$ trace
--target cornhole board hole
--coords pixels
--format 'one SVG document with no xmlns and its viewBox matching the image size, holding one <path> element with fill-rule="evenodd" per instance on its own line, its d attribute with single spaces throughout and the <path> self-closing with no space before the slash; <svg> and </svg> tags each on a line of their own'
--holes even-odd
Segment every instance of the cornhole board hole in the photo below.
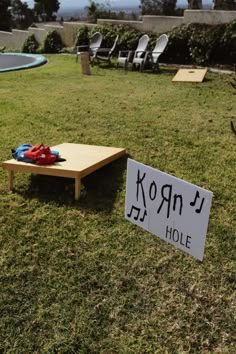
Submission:
<svg viewBox="0 0 236 354">
<path fill-rule="evenodd" d="M 3 168 L 8 171 L 8 189 L 12 191 L 13 185 L 14 172 L 26 172 L 34 174 L 40 174 L 54 176 L 66 177 L 75 179 L 75 200 L 78 200 L 80 196 L 81 184 L 81 178 L 85 177 L 100 168 L 125 155 L 126 153 L 126 149 L 120 148 L 100 146 L 79 144 L 68 143 L 64 143 L 50 148 L 59 152 L 61 157 L 67 160 L 62 162 L 57 162 L 51 165 L 36 165 L 29 163 L 21 162 L 14 159 L 9 160 L 2 163 Z"/>
<path fill-rule="evenodd" d="M 207 72 L 207 69 L 179 69 L 178 71 L 172 80 L 172 82 L 202 82 Z"/>
</svg>

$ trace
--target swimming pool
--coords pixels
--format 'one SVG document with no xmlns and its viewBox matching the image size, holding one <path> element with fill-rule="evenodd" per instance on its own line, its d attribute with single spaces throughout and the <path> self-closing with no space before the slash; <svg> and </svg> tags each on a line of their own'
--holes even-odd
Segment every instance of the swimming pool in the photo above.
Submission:
<svg viewBox="0 0 236 354">
<path fill-rule="evenodd" d="M 47 63 L 47 59 L 44 56 L 36 54 L 16 53 L 0 53 L 0 72 L 5 72 L 24 69 L 27 69 L 39 66 L 44 64 Z"/>
</svg>

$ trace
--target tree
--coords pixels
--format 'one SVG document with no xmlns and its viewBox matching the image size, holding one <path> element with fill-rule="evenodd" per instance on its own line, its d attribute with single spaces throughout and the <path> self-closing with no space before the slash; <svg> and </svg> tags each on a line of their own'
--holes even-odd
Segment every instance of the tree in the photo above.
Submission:
<svg viewBox="0 0 236 354">
<path fill-rule="evenodd" d="M 11 1 L 9 0 L 0 0 L 0 30 L 5 31 L 10 31 L 11 27 L 11 13 L 9 8 L 11 4 Z"/>
<path fill-rule="evenodd" d="M 234 0 L 213 0 L 213 9 L 216 10 L 228 10 L 235 11 L 236 9 L 236 1 Z"/>
<path fill-rule="evenodd" d="M 177 0 L 141 0 L 141 4 L 140 6 L 142 14 L 143 15 L 166 15 L 168 16 L 175 15 L 176 11 L 176 6 Z"/>
<path fill-rule="evenodd" d="M 202 9 L 202 0 L 188 0 L 188 8 L 191 9 Z"/>
<path fill-rule="evenodd" d="M 12 23 L 12 27 L 20 29 L 25 29 L 29 27 L 29 25 L 31 25 L 34 20 L 34 15 L 33 10 L 29 8 L 27 3 L 25 1 L 23 4 L 21 0 L 11 0 L 11 5 Z"/>
<path fill-rule="evenodd" d="M 176 10 L 176 6 L 177 0 L 164 0 L 160 1 L 162 2 L 162 11 L 163 15 L 170 16 L 176 15 L 175 14 Z"/>
<path fill-rule="evenodd" d="M 98 14 L 100 5 L 93 0 L 89 0 L 89 6 L 88 6 L 85 8 L 87 12 L 87 17 L 90 22 L 95 23 L 96 23 L 97 17 L 98 19 Z"/>
<path fill-rule="evenodd" d="M 58 11 L 60 7 L 60 2 L 57 0 L 34 0 L 35 4 L 34 6 L 34 10 L 41 19 L 45 21 L 49 21 L 54 19 L 53 13 Z"/>
</svg>

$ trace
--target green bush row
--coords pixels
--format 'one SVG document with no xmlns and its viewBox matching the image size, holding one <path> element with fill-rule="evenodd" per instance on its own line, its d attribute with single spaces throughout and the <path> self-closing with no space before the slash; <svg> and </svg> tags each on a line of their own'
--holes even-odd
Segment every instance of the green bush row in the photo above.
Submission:
<svg viewBox="0 0 236 354">
<path fill-rule="evenodd" d="M 167 33 L 169 37 L 168 45 L 164 53 L 162 54 L 161 61 L 168 63 L 181 64 L 211 65 L 218 64 L 236 64 L 236 20 L 228 24 L 221 24 L 213 26 L 204 24 L 188 24 L 177 27 Z M 111 47 L 116 36 L 119 35 L 119 42 L 117 48 L 117 54 L 119 50 L 134 50 L 137 46 L 138 40 L 144 33 L 131 28 L 127 26 L 118 25 L 105 25 L 95 26 L 91 29 L 85 25 L 80 27 L 75 40 L 74 48 L 80 45 L 87 45 L 93 33 L 99 30 L 103 35 L 102 47 Z M 43 53 L 57 53 L 65 51 L 60 35 L 54 30 L 48 33 L 41 47 L 39 45 L 34 35 L 30 35 L 26 40 L 21 51 L 34 53 L 38 52 Z M 152 33 L 148 33 L 150 37 L 149 48 L 151 51 L 153 49 L 158 35 Z"/>
<path fill-rule="evenodd" d="M 26 39 L 23 44 L 22 48 L 22 52 L 25 53 L 58 53 L 62 50 L 63 46 L 63 44 L 60 35 L 54 30 L 48 32 L 43 42 L 42 46 L 40 46 L 34 34 L 32 34 L 26 38 Z"/>
<path fill-rule="evenodd" d="M 213 26 L 204 24 L 191 24 L 183 25 L 174 29 L 168 33 L 169 37 L 169 41 L 168 46 L 162 57 L 162 60 L 171 63 L 206 65 L 223 64 L 232 64 L 236 63 L 236 21 L 226 24 L 221 24 Z"/>
<path fill-rule="evenodd" d="M 167 33 L 169 37 L 168 45 L 164 53 L 162 54 L 161 61 L 168 63 L 181 64 L 211 65 L 218 64 L 232 64 L 236 63 L 236 20 L 228 24 L 211 25 L 201 24 L 188 24 L 177 27 Z M 93 27 L 90 31 L 87 26 L 82 26 L 79 30 L 75 42 L 75 46 L 89 43 L 89 39 L 94 32 L 99 31 L 103 34 L 103 47 L 110 47 L 112 44 L 116 35 L 120 35 L 117 50 L 134 50 L 137 46 L 138 40 L 144 33 L 130 28 L 130 27 L 118 25 L 118 26 L 103 25 Z M 149 49 L 153 49 L 158 35 L 152 33 L 148 33 L 150 38 Z"/>
</svg>

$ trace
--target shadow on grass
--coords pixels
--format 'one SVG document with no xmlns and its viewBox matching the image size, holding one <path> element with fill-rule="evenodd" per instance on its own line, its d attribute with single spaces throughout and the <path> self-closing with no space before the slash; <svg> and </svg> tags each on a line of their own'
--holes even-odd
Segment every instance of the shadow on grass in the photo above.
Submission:
<svg viewBox="0 0 236 354">
<path fill-rule="evenodd" d="M 133 69 L 130 63 L 128 70 L 125 70 L 121 65 L 105 63 L 104 62 L 97 64 L 97 63 L 90 67 L 93 69 L 93 68 L 98 71 L 101 69 L 101 73 L 103 69 L 114 71 L 118 71 L 126 74 L 130 72 L 136 72 L 141 74 L 146 73 L 144 74 L 160 75 L 167 74 L 174 75 L 178 70 L 178 68 L 174 67 L 162 67 L 158 70 L 154 70 L 151 68 L 144 68 L 146 69 L 142 72 L 140 72 L 139 68 Z M 96 71 L 95 76 L 97 73 Z"/>
<path fill-rule="evenodd" d="M 43 202 L 54 202 L 59 205 L 68 205 L 88 210 L 111 212 L 118 192 L 124 187 L 124 172 L 126 169 L 128 155 L 125 156 L 107 165 L 82 179 L 81 194 L 79 201 L 74 201 L 74 187 L 75 183 L 74 180 L 75 179 L 42 175 L 30 175 L 30 181 L 28 191 L 20 192 L 26 199 L 31 198 L 36 198 Z"/>
</svg>

